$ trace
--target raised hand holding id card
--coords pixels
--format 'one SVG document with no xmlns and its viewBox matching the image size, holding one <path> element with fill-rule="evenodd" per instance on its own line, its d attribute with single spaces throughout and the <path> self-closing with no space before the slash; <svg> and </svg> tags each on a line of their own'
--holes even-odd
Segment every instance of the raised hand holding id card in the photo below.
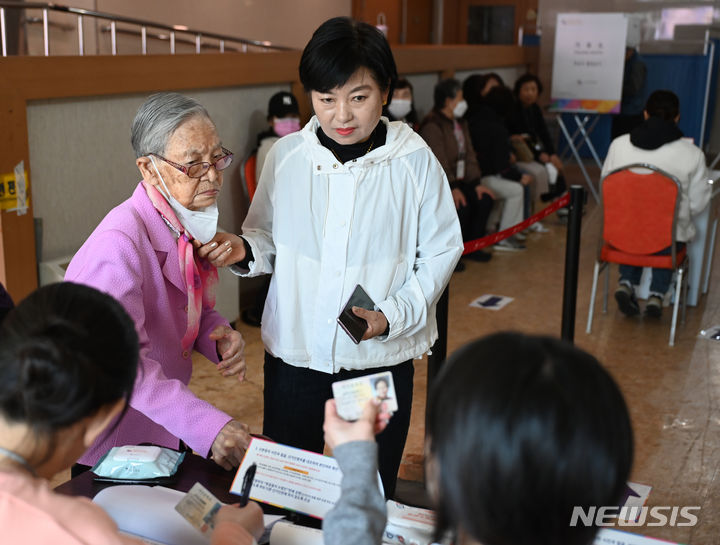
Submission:
<svg viewBox="0 0 720 545">
<path fill-rule="evenodd" d="M 382 410 L 392 413 L 398 410 L 397 400 L 391 371 L 387 371 L 332 383 L 333 396 L 336 402 L 338 415 L 345 420 L 352 421 L 357 420 L 361 415 L 364 408 L 368 401 L 374 398 L 383 404 Z"/>
</svg>

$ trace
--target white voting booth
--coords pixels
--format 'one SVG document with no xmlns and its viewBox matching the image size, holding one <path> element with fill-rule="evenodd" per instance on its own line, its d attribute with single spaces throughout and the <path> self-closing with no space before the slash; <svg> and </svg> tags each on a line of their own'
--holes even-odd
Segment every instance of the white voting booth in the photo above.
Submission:
<svg viewBox="0 0 720 545">
<path fill-rule="evenodd" d="M 599 202 L 599 194 L 582 161 L 578 151 L 583 143 L 587 145 L 598 166 L 603 166 L 589 137 L 599 114 L 619 113 L 621 101 L 626 42 L 628 30 L 628 17 L 621 13 L 559 13 L 557 19 L 552 76 L 551 111 L 572 113 L 576 128 L 572 136 L 562 117 L 558 117 L 559 125 L 595 199 Z"/>
</svg>

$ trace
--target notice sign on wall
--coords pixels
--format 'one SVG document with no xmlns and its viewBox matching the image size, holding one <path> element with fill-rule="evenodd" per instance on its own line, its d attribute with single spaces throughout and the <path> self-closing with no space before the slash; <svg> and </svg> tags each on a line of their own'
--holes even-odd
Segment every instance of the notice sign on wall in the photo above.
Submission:
<svg viewBox="0 0 720 545">
<path fill-rule="evenodd" d="M 623 13 L 562 13 L 557 15 L 557 22 L 552 76 L 551 109 L 557 111 L 608 113 L 618 113 L 620 109 L 628 19 Z"/>
</svg>

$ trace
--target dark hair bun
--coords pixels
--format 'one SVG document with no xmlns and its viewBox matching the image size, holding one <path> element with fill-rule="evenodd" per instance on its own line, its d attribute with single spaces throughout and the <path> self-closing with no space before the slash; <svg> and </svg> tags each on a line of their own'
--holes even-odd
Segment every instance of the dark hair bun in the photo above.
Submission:
<svg viewBox="0 0 720 545">
<path fill-rule="evenodd" d="M 137 374 L 138 341 L 133 322 L 118 302 L 90 287 L 69 283 L 58 283 L 39 289 L 19 304 L 7 317 L 0 330 L 0 411 L 9 421 L 23 423 L 40 433 L 50 433 L 73 424 L 92 414 L 102 407 L 123 398 L 129 398 Z"/>
</svg>

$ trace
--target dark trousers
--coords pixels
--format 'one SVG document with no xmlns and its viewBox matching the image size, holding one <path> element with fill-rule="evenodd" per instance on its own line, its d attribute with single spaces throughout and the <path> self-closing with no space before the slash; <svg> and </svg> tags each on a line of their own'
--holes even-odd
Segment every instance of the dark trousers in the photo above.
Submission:
<svg viewBox="0 0 720 545">
<path fill-rule="evenodd" d="M 482 199 L 478 199 L 475 188 L 468 184 L 459 184 L 459 188 L 463 193 L 467 202 L 466 206 L 460 207 L 457 211 L 463 237 L 463 241 L 468 242 L 483 237 L 486 232 L 486 228 L 488 220 L 494 201 L 489 195 L 484 194 Z"/>
<path fill-rule="evenodd" d="M 668 290 L 672 281 L 673 269 L 652 268 L 651 284 L 649 290 L 650 294 L 664 295 Z M 639 285 L 644 268 L 619 264 L 620 282 L 628 282 L 633 285 Z M 668 247 L 653 255 L 671 255 L 671 247 Z M 680 251 L 684 248 L 685 244 L 681 242 L 676 242 L 676 251 Z"/>
<path fill-rule="evenodd" d="M 305 368 L 294 367 L 266 352 L 264 370 L 264 417 L 263 434 L 278 442 L 307 450 L 322 453 L 324 447 L 323 426 L 325 401 L 333 397 L 331 383 L 338 381 L 385 371 L 392 371 L 399 409 L 393 415 L 386 429 L 376 437 L 379 454 L 379 470 L 387 498 L 393 498 L 400 465 L 409 427 L 412 402 L 414 366 L 412 360 L 393 366 L 360 370 L 342 370 L 333 375 Z"/>
</svg>

